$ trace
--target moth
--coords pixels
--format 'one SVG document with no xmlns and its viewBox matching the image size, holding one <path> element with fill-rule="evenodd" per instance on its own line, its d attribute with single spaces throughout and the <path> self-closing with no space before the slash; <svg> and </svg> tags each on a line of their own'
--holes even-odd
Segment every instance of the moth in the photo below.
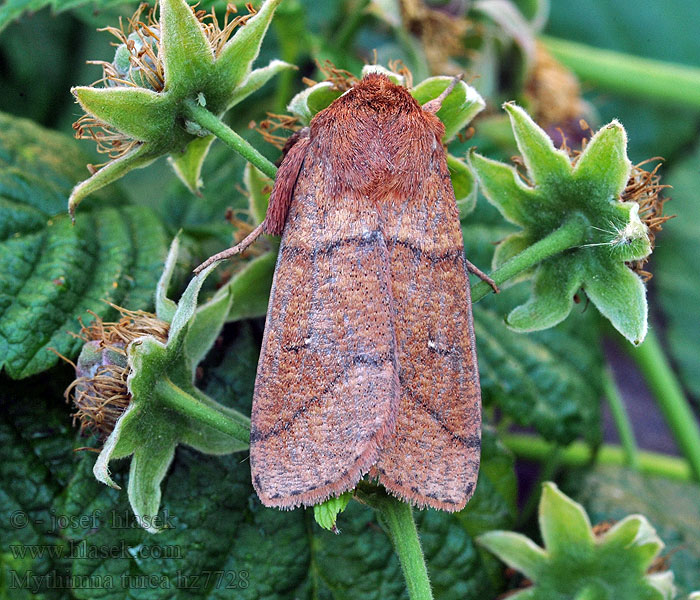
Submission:
<svg viewBox="0 0 700 600">
<path fill-rule="evenodd" d="M 253 485 L 264 505 L 285 508 L 315 504 L 353 488 L 365 474 L 377 479 L 389 492 L 417 506 L 453 511 L 461 510 L 473 493 L 479 468 L 481 419 L 480 394 L 467 269 L 458 210 L 441 140 L 445 128 L 435 114 L 452 87 L 422 108 L 406 89 L 380 74 L 369 74 L 312 119 L 309 127 L 295 135 L 276 176 L 266 217 L 251 239 L 263 232 L 282 235 L 269 304 L 253 399 L 250 458 Z"/>
</svg>

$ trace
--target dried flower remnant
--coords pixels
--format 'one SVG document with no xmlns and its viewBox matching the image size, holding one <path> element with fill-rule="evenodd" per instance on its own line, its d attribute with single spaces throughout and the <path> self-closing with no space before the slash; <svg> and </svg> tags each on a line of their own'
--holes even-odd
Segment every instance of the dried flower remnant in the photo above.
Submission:
<svg viewBox="0 0 700 600">
<path fill-rule="evenodd" d="M 103 441 L 112 431 L 117 421 L 129 405 L 131 397 L 127 388 L 127 379 L 129 372 L 127 361 L 127 347 L 133 340 L 149 335 L 163 342 L 167 341 L 168 325 L 151 314 L 143 311 L 130 311 L 121 307 L 113 306 L 121 313 L 121 319 L 116 322 L 105 322 L 93 313 L 95 319 L 87 326 L 83 325 L 77 337 L 86 342 L 76 364 L 76 378 L 66 390 L 64 395 L 67 401 L 72 401 L 76 409 L 73 417 L 74 423 L 79 420 L 81 433 L 97 434 Z"/>
<path fill-rule="evenodd" d="M 621 228 L 611 225 L 607 229 L 599 228 L 602 232 L 613 236 L 610 240 L 596 244 L 613 246 L 626 243 L 630 240 L 643 235 L 648 239 L 651 249 L 654 249 L 656 236 L 663 228 L 663 224 L 676 215 L 664 215 L 664 205 L 670 198 L 663 195 L 663 190 L 672 187 L 661 183 L 660 171 L 663 157 L 652 157 L 632 166 L 627 183 L 619 198 L 623 202 L 635 202 L 638 206 L 638 219 Z M 569 145 L 565 133 L 559 128 L 559 132 L 562 137 L 561 148 L 569 155 L 572 165 L 575 166 L 586 147 L 589 137 L 594 134 L 587 123 L 581 118 L 579 128 L 590 135 L 581 139 L 581 150 L 573 150 Z M 646 283 L 654 276 L 643 268 L 649 262 L 649 255 L 638 260 L 627 261 L 627 265 Z M 520 157 L 512 157 L 519 174 L 530 186 L 531 184 L 524 173 L 524 165 Z M 658 162 L 650 172 L 642 168 L 650 162 Z"/>
<path fill-rule="evenodd" d="M 647 235 L 652 248 L 654 248 L 656 235 L 661 231 L 664 223 L 676 215 L 664 215 L 664 205 L 670 198 L 663 195 L 663 190 L 671 187 L 660 183 L 660 176 L 658 172 L 661 166 L 661 161 L 650 171 L 644 170 L 643 166 L 650 162 L 664 160 L 659 157 L 653 157 L 633 166 L 627 185 L 621 196 L 622 201 L 636 202 L 639 206 L 639 217 L 647 228 Z M 654 276 L 643 268 L 648 261 L 648 257 L 627 263 L 646 283 Z"/>
<path fill-rule="evenodd" d="M 588 125 L 580 119 L 590 113 L 589 105 L 581 98 L 581 88 L 578 80 L 573 73 L 556 60 L 548 51 L 542 43 L 537 43 L 535 48 L 534 63 L 525 91 L 533 105 L 534 119 L 550 136 L 556 145 L 567 144 L 567 139 L 577 145 L 587 136 Z"/>
<path fill-rule="evenodd" d="M 330 60 L 326 60 L 322 63 L 317 60 L 317 67 L 324 77 L 324 81 L 330 82 L 335 90 L 342 92 L 346 92 L 358 83 L 359 79 L 350 72 L 346 70 L 336 67 L 334 63 Z M 311 87 L 317 84 L 317 82 L 309 78 L 302 79 L 306 85 Z"/>
<path fill-rule="evenodd" d="M 293 134 L 303 127 L 298 123 L 298 118 L 292 115 L 284 115 L 267 112 L 267 118 L 254 127 L 255 131 L 260 134 L 265 142 L 271 144 L 279 150 L 284 150 L 290 138 L 287 136 L 279 135 L 277 131 L 288 131 Z"/>
<path fill-rule="evenodd" d="M 458 7 L 456 11 L 452 10 L 448 7 L 439 8 L 426 6 L 424 0 L 401 0 L 400 7 L 405 28 L 420 39 L 431 71 L 448 75 L 456 75 L 464 69 L 450 59 L 459 56 L 466 56 L 467 51 L 463 42 L 464 37 L 472 27 L 472 23 L 463 16 L 464 8 Z"/>
<path fill-rule="evenodd" d="M 229 4 L 221 25 L 213 9 L 209 12 L 190 7 L 185 0 L 160 0 L 160 4 L 151 10 L 143 3 L 126 23 L 103 29 L 118 38 L 113 62 L 96 61 L 103 71 L 101 79 L 90 86 L 78 86 L 71 90 L 85 114 L 74 125 L 77 138 L 95 140 L 100 152 L 108 155 L 110 161 L 88 168 L 93 176 L 74 187 L 69 200 L 71 216 L 84 197 L 120 178 L 132 169 L 145 167 L 162 155 L 169 155 L 176 173 L 194 194 L 201 185 L 201 167 L 214 136 L 186 117 L 188 104 L 196 102 L 218 117 L 261 87 L 278 73 L 294 66 L 277 60 L 262 68 L 251 70 L 272 17 L 281 0 L 266 0 L 257 12 L 248 4 L 249 14 L 235 16 L 236 7 Z"/>
</svg>

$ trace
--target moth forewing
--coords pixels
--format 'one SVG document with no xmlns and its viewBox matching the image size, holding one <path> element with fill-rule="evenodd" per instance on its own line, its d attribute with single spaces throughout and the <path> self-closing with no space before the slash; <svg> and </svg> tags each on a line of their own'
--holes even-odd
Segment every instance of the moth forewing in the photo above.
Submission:
<svg viewBox="0 0 700 600">
<path fill-rule="evenodd" d="M 269 231 L 283 230 L 256 381 L 252 414 L 251 469 L 255 487 L 264 504 L 288 508 L 314 504 L 353 488 L 366 472 L 376 477 L 392 493 L 416 505 L 448 510 L 461 510 L 473 491 L 478 471 L 480 443 L 480 397 L 467 274 L 457 208 L 441 141 L 443 126 L 432 111 L 421 109 L 405 88 L 395 85 L 384 75 L 370 74 L 311 121 L 310 133 L 291 148 L 280 167 L 268 211 Z"/>
</svg>

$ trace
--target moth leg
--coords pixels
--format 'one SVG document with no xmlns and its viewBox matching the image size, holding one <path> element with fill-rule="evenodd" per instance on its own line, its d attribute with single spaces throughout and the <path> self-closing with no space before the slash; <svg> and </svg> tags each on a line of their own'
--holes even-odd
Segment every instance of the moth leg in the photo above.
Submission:
<svg viewBox="0 0 700 600">
<path fill-rule="evenodd" d="M 495 293 L 499 293 L 500 290 L 495 281 L 468 260 L 465 259 L 467 268 L 468 271 L 478 276 L 481 280 L 485 282 L 492 287 Z"/>
<path fill-rule="evenodd" d="M 247 236 L 239 243 L 237 245 L 227 249 L 212 256 L 193 270 L 196 275 L 212 264 L 232 257 L 245 251 L 263 232 L 265 221 L 263 221 Z"/>
<path fill-rule="evenodd" d="M 263 232 L 272 235 L 281 235 L 286 222 L 287 215 L 298 176 L 310 143 L 309 132 L 308 128 L 303 128 L 296 136 L 293 142 L 286 145 L 283 161 L 278 171 L 270 198 L 266 218 L 247 237 L 234 247 L 225 250 L 209 258 L 193 271 L 198 274 L 204 269 L 213 263 L 228 259 L 246 250 Z"/>
<path fill-rule="evenodd" d="M 436 98 L 425 103 L 422 107 L 423 110 L 430 113 L 435 114 L 441 109 L 443 101 L 445 100 L 454 89 L 458 82 L 462 80 L 464 74 L 457 74 L 452 80 L 446 89 Z"/>
</svg>

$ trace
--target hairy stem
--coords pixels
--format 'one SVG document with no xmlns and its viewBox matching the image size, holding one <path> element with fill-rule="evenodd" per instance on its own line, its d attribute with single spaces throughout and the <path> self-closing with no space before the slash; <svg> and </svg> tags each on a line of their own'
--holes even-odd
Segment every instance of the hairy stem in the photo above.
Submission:
<svg viewBox="0 0 700 600">
<path fill-rule="evenodd" d="M 184 100 L 183 105 L 185 117 L 198 124 L 221 140 L 270 178 L 274 179 L 277 171 L 275 165 L 266 158 L 255 148 L 237 133 L 229 127 L 215 115 L 194 100 Z"/>
<path fill-rule="evenodd" d="M 539 263 L 543 260 L 582 243 L 586 233 L 586 221 L 581 217 L 573 217 L 558 229 L 510 259 L 489 275 L 499 285 Z M 481 281 L 472 286 L 471 290 L 473 303 L 477 302 L 487 295 L 492 289 L 488 283 Z"/>
<path fill-rule="evenodd" d="M 583 44 L 543 36 L 542 40 L 547 48 L 553 55 L 582 79 L 608 90 L 637 98 L 700 109 L 700 69 L 693 67 L 632 56 L 622 53 L 594 48 Z"/>
<path fill-rule="evenodd" d="M 205 401 L 190 394 L 176 385 L 168 377 L 158 381 L 154 391 L 159 397 L 164 402 L 171 408 L 189 417 L 207 425 L 248 445 L 250 436 L 250 422 L 248 418 L 236 411 L 220 405 L 209 398 Z"/>
<path fill-rule="evenodd" d="M 700 429 L 696 416 L 691 408 L 659 342 L 653 330 L 650 330 L 642 344 L 635 348 L 626 348 L 637 364 L 656 400 L 681 450 L 691 465 L 696 479 L 700 479 Z"/>
<path fill-rule="evenodd" d="M 356 496 L 360 501 L 369 505 L 377 511 L 379 519 L 390 537 L 400 562 L 405 579 L 408 593 L 410 600 L 432 600 L 433 597 L 426 566 L 413 515 L 411 506 L 390 495 L 380 487 L 361 481 L 356 489 Z"/>
<path fill-rule="evenodd" d="M 387 498 L 379 509 L 382 519 L 388 530 L 399 559 L 406 582 L 410 600 L 429 600 L 433 598 L 426 567 L 413 516 L 411 506 L 394 498 Z"/>
<path fill-rule="evenodd" d="M 576 467 L 588 465 L 594 458 L 597 464 L 624 466 L 627 458 L 624 450 L 620 446 L 610 445 L 602 445 L 596 451 L 583 442 L 575 442 L 564 448 L 558 456 L 561 465 Z M 685 460 L 667 455 L 645 451 L 639 451 L 638 458 L 640 471 L 645 474 L 662 476 L 672 479 L 687 481 L 692 480 L 692 472 Z M 555 445 L 534 435 L 522 434 L 507 434 L 502 437 L 502 441 L 517 456 L 521 458 L 538 461 L 548 460 Z"/>
<path fill-rule="evenodd" d="M 627 411 L 612 374 L 608 367 L 603 374 L 603 390 L 615 424 L 625 456 L 626 464 L 635 470 L 639 470 L 639 464 L 638 449 L 633 430 Z"/>
</svg>

